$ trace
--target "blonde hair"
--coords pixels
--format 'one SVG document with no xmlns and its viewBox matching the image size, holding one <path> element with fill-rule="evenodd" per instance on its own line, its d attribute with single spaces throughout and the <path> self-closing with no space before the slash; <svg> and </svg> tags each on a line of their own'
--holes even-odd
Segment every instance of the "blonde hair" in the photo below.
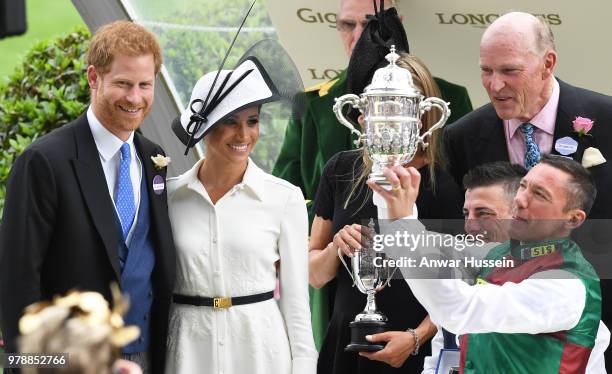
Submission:
<svg viewBox="0 0 612 374">
<path fill-rule="evenodd" d="M 108 72 L 115 56 L 119 54 L 135 57 L 151 54 L 153 55 L 155 66 L 155 75 L 159 72 L 163 61 L 161 49 L 154 35 L 143 27 L 132 22 L 128 21 L 116 21 L 100 27 L 92 38 L 87 56 L 87 63 L 95 67 L 99 72 L 104 73 Z"/>
<path fill-rule="evenodd" d="M 441 97 L 440 90 L 426 65 L 419 58 L 414 55 L 406 53 L 400 53 L 400 57 L 396 63 L 399 66 L 406 69 L 411 73 L 414 85 L 426 97 Z M 414 157 L 425 156 L 428 162 L 429 178 L 429 182 L 433 191 L 435 191 L 435 169 L 438 167 L 444 167 L 445 165 L 441 143 L 441 131 L 434 131 L 432 135 L 426 141 L 430 144 L 424 152 L 420 147 Z M 351 198 L 357 190 L 367 179 L 372 168 L 372 161 L 367 152 L 366 148 L 362 146 L 361 150 L 363 163 L 358 177 L 354 181 L 353 185 L 345 203 L 344 208 L 346 209 Z M 422 125 L 420 132 L 422 134 L 440 119 L 441 115 L 436 109 L 428 111 L 421 119 Z"/>
</svg>

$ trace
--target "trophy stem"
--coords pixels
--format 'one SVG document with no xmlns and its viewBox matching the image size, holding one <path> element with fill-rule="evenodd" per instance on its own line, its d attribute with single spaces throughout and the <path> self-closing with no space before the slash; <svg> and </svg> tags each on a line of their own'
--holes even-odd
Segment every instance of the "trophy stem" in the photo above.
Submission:
<svg viewBox="0 0 612 374">
<path fill-rule="evenodd" d="M 355 321 L 387 321 L 387 317 L 377 309 L 376 301 L 375 300 L 375 296 L 376 290 L 367 290 L 367 302 L 365 307 L 363 311 L 355 317 Z"/>
<path fill-rule="evenodd" d="M 377 311 L 375 299 L 375 290 L 367 290 L 367 301 L 366 306 L 363 312 L 356 316 L 355 320 L 350 323 L 351 333 L 351 343 L 345 349 L 345 351 L 356 352 L 375 352 L 384 349 L 384 343 L 371 343 L 367 341 L 366 336 L 385 332 L 390 329 L 386 316 Z"/>
<path fill-rule="evenodd" d="M 373 290 L 369 290 L 367 294 L 367 300 L 366 305 L 364 311 L 365 314 L 373 314 L 377 313 L 377 307 L 375 299 L 375 293 L 377 293 Z"/>
<path fill-rule="evenodd" d="M 374 181 L 377 184 L 383 186 L 390 186 L 390 183 L 385 176 L 381 173 L 375 172 L 377 173 L 373 173 L 369 174 L 369 179 Z"/>
</svg>

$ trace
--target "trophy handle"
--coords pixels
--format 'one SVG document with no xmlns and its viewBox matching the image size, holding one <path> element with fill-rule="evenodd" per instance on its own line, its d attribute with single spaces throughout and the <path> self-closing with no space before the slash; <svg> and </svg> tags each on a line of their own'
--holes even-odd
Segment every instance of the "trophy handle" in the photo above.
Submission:
<svg viewBox="0 0 612 374">
<path fill-rule="evenodd" d="M 347 94 L 335 99 L 335 103 L 333 107 L 333 110 L 339 122 L 346 127 L 350 129 L 350 131 L 358 136 L 358 139 L 354 142 L 357 147 L 359 147 L 363 134 L 349 121 L 345 117 L 342 112 L 343 107 L 348 104 L 362 112 L 362 101 L 357 95 L 351 94 Z"/>
<path fill-rule="evenodd" d="M 451 112 L 448 106 L 450 104 L 439 98 L 435 97 L 429 97 L 421 102 L 419 106 L 420 111 L 420 115 L 421 115 L 435 107 L 441 111 L 442 115 L 439 121 L 428 129 L 424 134 L 420 136 L 418 142 L 420 143 L 424 150 L 428 148 L 428 142 L 426 142 L 426 139 L 431 136 L 434 131 L 443 127 L 450 116 Z"/>
<path fill-rule="evenodd" d="M 396 266 L 393 271 L 384 283 L 380 286 L 375 289 L 376 292 L 378 292 L 385 288 L 386 286 L 391 287 L 391 280 L 392 280 L 394 275 L 398 268 Z"/>
<path fill-rule="evenodd" d="M 337 249 L 338 256 L 341 262 L 342 263 L 349 274 L 349 275 L 353 281 L 353 286 L 355 286 L 356 282 L 351 270 L 348 267 L 348 266 L 345 261 L 344 261 L 342 252 L 340 248 Z"/>
</svg>

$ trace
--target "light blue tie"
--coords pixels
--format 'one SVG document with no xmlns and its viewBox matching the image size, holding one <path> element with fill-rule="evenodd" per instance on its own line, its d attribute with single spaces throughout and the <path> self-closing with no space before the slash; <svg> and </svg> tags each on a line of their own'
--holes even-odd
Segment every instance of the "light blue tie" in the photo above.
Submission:
<svg viewBox="0 0 612 374">
<path fill-rule="evenodd" d="M 526 146 L 524 161 L 524 165 L 527 170 L 529 170 L 535 166 L 540 160 L 541 155 L 540 150 L 534 139 L 534 126 L 530 123 L 523 123 L 520 127 L 521 131 L 524 135 Z"/>
<path fill-rule="evenodd" d="M 116 189 L 115 204 L 121 223 L 123 235 L 123 239 L 126 240 L 134 219 L 135 213 L 135 206 L 134 193 L 130 173 L 130 164 L 131 158 L 130 151 L 130 147 L 128 143 L 124 143 L 120 149 L 121 153 L 121 157 Z"/>
</svg>

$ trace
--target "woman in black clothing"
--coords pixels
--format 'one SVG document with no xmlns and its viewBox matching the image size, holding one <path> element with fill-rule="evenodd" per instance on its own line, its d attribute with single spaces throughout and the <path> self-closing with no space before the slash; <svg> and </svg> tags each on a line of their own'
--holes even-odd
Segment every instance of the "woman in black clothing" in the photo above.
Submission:
<svg viewBox="0 0 612 374">
<path fill-rule="evenodd" d="M 371 168 L 371 162 L 363 148 L 336 154 L 325 166 L 314 204 L 314 218 L 309 246 L 309 263 L 310 285 L 319 288 L 335 278 L 337 283 L 332 317 L 319 356 L 318 373 L 350 374 L 357 373 L 420 373 L 423 367 L 423 359 L 427 353 L 425 347 L 419 347 L 417 355 L 411 356 L 417 350 L 415 333 L 421 346 L 435 334 L 436 329 L 429 319 L 426 312 L 414 297 L 406 283 L 400 280 L 393 280 L 390 285 L 377 294 L 377 306 L 388 318 L 394 330 L 378 337 L 388 343 L 384 350 L 376 353 L 375 358 L 384 362 L 369 359 L 352 352 L 343 352 L 350 339 L 349 323 L 363 310 L 367 297 L 358 291 L 346 270 L 339 267 L 338 248 L 347 254 L 359 245 L 360 227 L 371 218 L 378 218 L 377 210 L 372 201 L 372 193 L 365 183 Z M 422 174 L 421 191 L 416 202 L 420 218 L 460 218 L 463 201 L 461 192 L 450 176 L 442 171 L 441 163 L 440 133 L 435 132 L 426 151 L 420 150 L 409 166 L 415 166 Z M 402 54 L 397 65 L 410 70 L 415 86 L 427 97 L 440 95 L 439 90 L 429 72 L 422 62 L 412 55 Z M 422 118 L 423 124 L 422 133 L 431 125 L 437 122 L 439 114 L 432 111 Z"/>
</svg>

